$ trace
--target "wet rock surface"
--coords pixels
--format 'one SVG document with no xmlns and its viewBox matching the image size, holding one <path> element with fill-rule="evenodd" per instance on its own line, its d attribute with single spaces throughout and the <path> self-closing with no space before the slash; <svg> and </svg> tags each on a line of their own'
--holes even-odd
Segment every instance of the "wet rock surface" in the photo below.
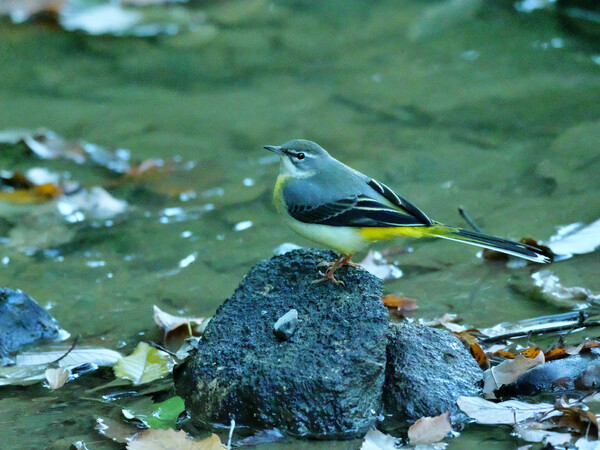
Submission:
<svg viewBox="0 0 600 450">
<path fill-rule="evenodd" d="M 56 339 L 67 334 L 60 327 L 58 323 L 47 311 L 42 308 L 30 297 L 22 291 L 5 288 L 0 288 L 0 364 L 6 364 L 12 362 L 11 354 L 13 354 L 25 346 L 39 341 Z"/>
<path fill-rule="evenodd" d="M 482 371 L 473 358 L 460 342 L 448 331 L 407 323 L 391 324 L 387 349 L 387 360 L 386 377 L 383 392 L 383 402 L 386 415 L 397 422 L 414 421 L 424 416 L 434 416 L 457 409 L 456 402 L 459 396 L 477 396 L 481 389 Z"/>
<path fill-rule="evenodd" d="M 381 301 L 382 284 L 379 279 L 360 269 L 344 267 L 337 274 L 346 286 L 312 282 L 318 277 L 317 263 L 334 260 L 337 255 L 329 251 L 295 250 L 257 264 L 243 280 L 231 298 L 225 301 L 207 327 L 195 353 L 175 371 L 176 390 L 184 399 L 194 425 L 221 423 L 229 427 L 231 418 L 235 418 L 237 424 L 257 428 L 277 428 L 296 436 L 321 439 L 350 439 L 361 436 L 374 424 L 381 409 L 381 397 L 385 371 L 388 313 Z M 275 336 L 274 324 L 293 308 L 298 312 L 294 332 Z"/>
</svg>

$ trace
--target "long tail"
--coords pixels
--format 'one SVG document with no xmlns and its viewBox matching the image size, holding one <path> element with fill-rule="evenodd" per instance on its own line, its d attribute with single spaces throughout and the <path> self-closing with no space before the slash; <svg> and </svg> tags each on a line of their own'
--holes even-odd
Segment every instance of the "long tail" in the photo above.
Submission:
<svg viewBox="0 0 600 450">
<path fill-rule="evenodd" d="M 465 243 L 497 251 L 529 260 L 540 263 L 550 263 L 551 259 L 540 250 L 529 245 L 486 235 L 476 232 L 453 227 L 449 227 L 438 223 L 434 225 L 429 229 L 427 234 L 433 236 Z"/>
</svg>

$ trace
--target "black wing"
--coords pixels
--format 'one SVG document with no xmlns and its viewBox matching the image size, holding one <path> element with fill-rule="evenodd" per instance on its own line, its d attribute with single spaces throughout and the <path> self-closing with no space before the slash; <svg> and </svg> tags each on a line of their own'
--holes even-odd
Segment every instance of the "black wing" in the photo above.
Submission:
<svg viewBox="0 0 600 450">
<path fill-rule="evenodd" d="M 371 178 L 367 184 L 377 192 L 385 197 L 389 201 L 405 211 L 412 216 L 423 225 L 433 225 L 434 222 L 430 219 L 419 209 L 411 203 L 399 196 L 391 189 L 386 185 Z"/>
<path fill-rule="evenodd" d="M 416 216 L 402 205 L 398 205 L 404 212 L 383 204 L 365 195 L 360 195 L 341 199 L 335 202 L 319 205 L 315 207 L 304 205 L 296 205 L 290 208 L 289 212 L 292 217 L 302 222 L 334 226 L 367 227 L 419 226 L 426 226 L 432 223 L 417 208 L 408 204 L 423 217 Z M 427 222 L 422 221 L 422 217 L 426 218 Z"/>
</svg>

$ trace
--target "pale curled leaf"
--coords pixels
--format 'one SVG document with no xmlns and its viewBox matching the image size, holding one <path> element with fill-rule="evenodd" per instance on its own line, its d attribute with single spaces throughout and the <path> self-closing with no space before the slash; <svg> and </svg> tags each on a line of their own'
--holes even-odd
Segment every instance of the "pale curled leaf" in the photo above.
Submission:
<svg viewBox="0 0 600 450">
<path fill-rule="evenodd" d="M 540 352 L 535 358 L 527 358 L 522 355 L 517 355 L 515 359 L 507 360 L 496 366 L 489 369 L 484 372 L 484 382 L 483 393 L 490 398 L 495 398 L 493 393 L 502 386 L 516 381 L 519 377 L 530 369 L 545 362 L 544 353 Z"/>
<path fill-rule="evenodd" d="M 101 366 L 111 366 L 124 356 L 116 351 L 110 349 L 98 347 L 93 347 L 85 348 L 79 347 L 72 350 L 63 358 L 59 362 L 60 366 L 69 367 L 73 367 L 88 363 L 92 363 Z M 21 353 L 16 356 L 16 365 L 21 366 L 27 366 L 44 364 L 48 364 L 57 360 L 65 355 L 69 348 L 65 347 L 64 349 L 42 352 L 25 352 Z"/>
<path fill-rule="evenodd" d="M 543 414 L 552 411 L 555 407 L 551 404 L 545 403 L 531 404 L 515 400 L 511 400 L 498 403 L 492 402 L 479 397 L 469 397 L 461 396 L 457 401 L 459 408 L 471 418 L 479 423 L 493 425 L 518 423 L 534 417 L 539 414 Z"/>
<path fill-rule="evenodd" d="M 172 358 L 166 353 L 156 349 L 141 341 L 135 350 L 131 355 L 121 358 L 114 366 L 114 373 L 117 378 L 124 378 L 130 380 L 135 384 L 143 384 L 163 377 L 170 373 L 174 365 Z"/>
<path fill-rule="evenodd" d="M 600 450 L 600 441 L 596 440 L 589 440 L 584 437 L 582 437 L 576 441 L 574 445 L 577 450 Z"/>
<path fill-rule="evenodd" d="M 403 276 L 402 270 L 397 267 L 393 264 L 388 264 L 379 252 L 369 250 L 367 254 L 363 260 L 359 262 L 359 265 L 368 272 L 382 280 L 397 279 Z"/>
<path fill-rule="evenodd" d="M 62 387 L 66 383 L 70 376 L 71 372 L 69 368 L 63 367 L 53 368 L 45 370 L 45 375 L 48 385 L 52 389 L 57 389 Z"/>
<path fill-rule="evenodd" d="M 515 424 L 515 432 L 519 434 L 523 440 L 530 442 L 542 442 L 553 446 L 564 445 L 570 441 L 572 437 L 570 433 L 560 433 L 541 428 L 536 427 L 536 423 L 530 424 L 527 423 L 523 424 Z"/>
<path fill-rule="evenodd" d="M 188 317 L 180 317 L 167 313 L 159 308 L 158 306 L 154 305 L 154 320 L 157 325 L 164 330 L 166 336 L 172 331 L 182 326 L 190 326 L 194 332 L 201 335 L 212 318 L 206 318 L 200 317 L 196 318 Z"/>
<path fill-rule="evenodd" d="M 365 437 L 359 450 L 394 450 L 397 448 L 396 443 L 398 439 L 391 436 L 380 431 L 376 429 L 371 429 L 365 436 Z"/>
<path fill-rule="evenodd" d="M 448 412 L 435 417 L 423 417 L 419 419 L 412 425 L 408 428 L 408 435 L 411 445 L 422 444 L 428 444 L 440 441 L 446 437 L 446 435 L 452 431 L 450 420 L 450 413 Z"/>
<path fill-rule="evenodd" d="M 565 257 L 569 257 L 575 254 L 583 254 L 591 252 L 600 246 L 600 219 L 586 226 L 579 223 L 572 224 L 564 227 L 545 244 L 556 254 Z"/>
<path fill-rule="evenodd" d="M 580 287 L 567 287 L 562 285 L 558 277 L 549 269 L 545 269 L 531 275 L 535 285 L 543 296 L 559 304 L 568 302 L 596 301 L 600 300 L 600 294 L 597 294 L 586 288 Z"/>
<path fill-rule="evenodd" d="M 224 450 L 219 438 L 215 433 L 205 439 L 197 441 L 193 440 L 182 430 L 178 432 L 172 429 L 166 430 L 160 430 L 148 429 L 136 435 L 134 440 L 129 441 L 127 445 L 127 450 Z"/>
</svg>

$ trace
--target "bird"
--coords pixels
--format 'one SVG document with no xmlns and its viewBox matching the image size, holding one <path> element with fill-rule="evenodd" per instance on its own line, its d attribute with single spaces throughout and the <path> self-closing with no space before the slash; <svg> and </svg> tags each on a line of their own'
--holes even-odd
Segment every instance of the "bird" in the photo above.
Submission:
<svg viewBox="0 0 600 450">
<path fill-rule="evenodd" d="M 329 280 L 337 284 L 344 284 L 335 277 L 335 272 L 342 266 L 359 266 L 351 262 L 352 254 L 365 249 L 373 242 L 402 236 L 409 237 L 435 237 L 457 241 L 497 251 L 538 263 L 548 263 L 552 261 L 544 251 L 533 246 L 442 224 L 429 218 L 425 213 L 384 184 L 344 164 L 333 157 L 323 148 L 316 143 L 305 139 L 295 139 L 278 146 L 265 144 L 264 148 L 280 156 L 280 171 L 274 187 L 273 198 L 276 209 L 290 228 L 302 236 L 337 251 L 340 255 L 335 261 L 322 263 L 327 269 L 316 282 Z"/>
</svg>

